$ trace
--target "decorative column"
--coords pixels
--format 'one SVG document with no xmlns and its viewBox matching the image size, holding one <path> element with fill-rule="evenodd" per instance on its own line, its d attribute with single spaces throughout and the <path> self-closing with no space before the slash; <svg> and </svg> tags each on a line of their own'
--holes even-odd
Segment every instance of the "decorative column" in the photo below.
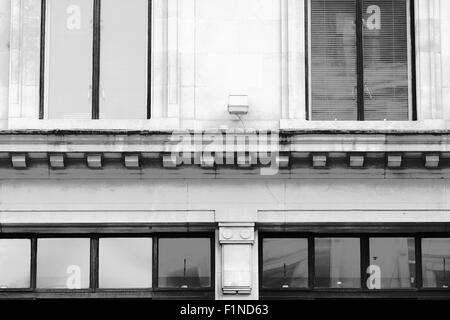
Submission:
<svg viewBox="0 0 450 320">
<path fill-rule="evenodd" d="M 167 55 L 168 63 L 168 70 L 167 74 L 168 78 L 168 101 L 167 118 L 179 118 L 180 113 L 179 106 L 179 77 L 180 73 L 179 66 L 179 0 L 168 0 L 168 16 L 167 35 L 168 57 Z"/>
<path fill-rule="evenodd" d="M 417 74 L 416 78 L 417 84 L 417 102 L 418 116 L 419 120 L 443 119 L 442 79 L 441 46 L 441 36 L 440 17 L 441 13 L 440 6 L 440 0 L 415 0 L 415 10 L 416 54 Z"/>
<path fill-rule="evenodd" d="M 255 239 L 254 230 L 254 223 L 220 223 L 219 238 L 222 256 L 222 294 L 227 295 L 250 295 L 252 292 L 253 249 Z"/>
<path fill-rule="evenodd" d="M 289 123 L 289 120 L 302 121 L 306 120 L 305 101 L 306 94 L 305 89 L 305 40 L 305 0 L 283 0 L 280 2 L 281 8 L 281 47 L 282 57 L 281 61 L 282 83 L 282 123 Z"/>
</svg>

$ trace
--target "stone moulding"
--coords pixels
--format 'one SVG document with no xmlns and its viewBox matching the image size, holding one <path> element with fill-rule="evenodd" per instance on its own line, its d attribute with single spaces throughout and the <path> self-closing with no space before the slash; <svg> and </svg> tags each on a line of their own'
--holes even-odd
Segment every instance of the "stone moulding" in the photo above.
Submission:
<svg viewBox="0 0 450 320">
<path fill-rule="evenodd" d="M 221 167 L 233 167 L 242 170 L 251 170 L 255 168 L 273 165 L 280 169 L 288 170 L 292 167 L 296 167 L 298 163 L 315 168 L 329 168 L 339 162 L 341 167 L 344 161 L 348 168 L 363 169 L 367 166 L 394 168 L 404 168 L 411 164 L 417 168 L 436 169 L 450 168 L 450 133 L 432 134 L 419 133 L 415 134 L 329 134 L 315 133 L 303 134 L 283 133 L 277 134 L 270 140 L 259 141 L 245 138 L 255 133 L 238 132 L 230 134 L 222 140 L 211 140 L 209 136 L 189 133 L 181 140 L 178 134 L 174 136 L 170 133 L 119 133 L 115 132 L 99 133 L 88 132 L 78 133 L 21 133 L 0 133 L 0 160 L 8 160 L 15 169 L 23 169 L 32 166 L 36 161 L 47 160 L 51 168 L 58 169 L 69 168 L 72 162 L 85 160 L 88 168 L 102 169 L 110 163 L 121 161 L 124 167 L 130 169 L 139 169 L 151 163 L 160 167 L 175 169 L 180 167 L 193 165 L 206 170 Z"/>
</svg>

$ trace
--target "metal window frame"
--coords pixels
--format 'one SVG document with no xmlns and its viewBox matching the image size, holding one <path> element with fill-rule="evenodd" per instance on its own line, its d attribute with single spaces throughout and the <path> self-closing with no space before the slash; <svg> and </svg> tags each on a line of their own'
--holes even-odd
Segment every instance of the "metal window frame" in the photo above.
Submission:
<svg viewBox="0 0 450 320">
<path fill-rule="evenodd" d="M 92 120 L 96 120 L 100 119 L 100 79 L 101 39 L 101 0 L 93 0 L 93 20 L 92 67 Z M 46 97 L 46 59 L 47 41 L 46 36 L 48 8 L 47 3 L 48 0 L 41 0 L 40 43 L 40 58 L 39 101 L 39 120 L 45 119 Z M 146 112 L 148 121 L 152 117 L 151 102 L 151 97 L 152 51 L 152 26 L 153 20 L 152 16 L 153 12 L 152 8 L 153 4 L 152 0 L 148 0 L 148 23 L 147 38 L 148 40 L 147 51 L 147 108 Z"/>
<path fill-rule="evenodd" d="M 391 232 L 384 230 L 378 233 L 373 231 L 363 232 L 351 232 L 347 225 L 341 229 L 337 228 L 335 232 L 330 233 L 329 229 L 325 229 L 321 226 L 311 227 L 311 231 L 301 231 L 271 232 L 266 229 L 259 233 L 258 259 L 259 263 L 259 290 L 261 299 L 312 299 L 316 298 L 325 299 L 358 299 L 367 298 L 382 299 L 386 298 L 399 299 L 416 299 L 429 298 L 450 299 L 450 289 L 442 288 L 423 288 L 422 261 L 422 239 L 446 238 L 450 239 L 450 231 L 424 232 L 415 232 L 410 230 L 408 226 L 404 226 L 403 230 L 397 226 Z M 372 290 L 368 289 L 366 283 L 369 275 L 365 272 L 370 263 L 370 251 L 369 238 L 413 238 L 415 241 L 415 285 L 411 288 L 404 288 Z M 361 288 L 324 288 L 315 286 L 315 250 L 314 246 L 316 238 L 356 238 L 360 240 L 360 248 Z M 263 245 L 264 239 L 308 239 L 308 262 L 309 288 L 264 288 L 263 285 Z"/>
<path fill-rule="evenodd" d="M 27 239 L 31 241 L 31 248 L 30 287 L 25 289 L 17 288 L 0 289 L 0 300 L 5 299 L 64 299 L 87 298 L 105 298 L 109 299 L 120 298 L 146 299 L 161 298 L 173 298 L 188 297 L 194 299 L 205 299 L 209 300 L 214 299 L 215 293 L 215 234 L 211 232 L 158 232 L 136 233 L 116 233 L 109 230 L 98 227 L 98 231 L 94 233 L 84 233 L 83 231 L 66 233 L 52 232 L 49 227 L 45 233 L 20 233 L 15 234 L 4 233 L 0 233 L 0 239 Z M 106 288 L 104 289 L 99 287 L 99 240 L 106 238 L 152 238 L 152 271 L 152 288 Z M 90 239 L 90 263 L 89 288 L 77 289 L 73 290 L 67 289 L 43 289 L 37 287 L 37 265 L 38 247 L 37 243 L 39 239 L 61 239 L 59 238 L 70 239 Z M 179 239 L 194 238 L 210 239 L 210 268 L 211 286 L 206 288 L 159 288 L 157 283 L 158 275 L 158 243 L 161 238 Z"/>
</svg>

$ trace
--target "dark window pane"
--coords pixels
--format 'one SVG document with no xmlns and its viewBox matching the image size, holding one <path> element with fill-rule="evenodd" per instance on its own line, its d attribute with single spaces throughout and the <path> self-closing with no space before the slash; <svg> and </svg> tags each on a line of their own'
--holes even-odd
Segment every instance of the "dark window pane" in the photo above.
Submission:
<svg viewBox="0 0 450 320">
<path fill-rule="evenodd" d="M 99 284 L 100 288 L 152 288 L 152 238 L 106 238 L 99 241 Z"/>
<path fill-rule="evenodd" d="M 90 239 L 38 239 L 37 260 L 37 287 L 44 289 L 76 289 L 89 288 L 90 268 Z"/>
<path fill-rule="evenodd" d="M 93 31 L 92 27 L 93 15 L 93 0 L 47 0 L 48 16 L 47 14 L 46 43 L 46 103 L 49 119 L 91 119 L 92 111 L 92 61 Z"/>
<path fill-rule="evenodd" d="M 356 5 L 355 0 L 313 0 L 311 10 L 311 84 L 312 120 L 357 120 L 357 102 L 356 39 Z"/>
<path fill-rule="evenodd" d="M 315 240 L 315 286 L 326 288 L 360 288 L 361 284 L 360 253 L 360 240 L 349 238 L 323 238 Z"/>
<path fill-rule="evenodd" d="M 408 120 L 409 109 L 408 68 L 408 29 L 407 0 L 372 0 L 363 2 L 363 13 L 365 24 L 363 29 L 365 96 L 365 120 L 389 120 L 394 121 Z"/>
<path fill-rule="evenodd" d="M 263 239 L 263 287 L 280 289 L 283 288 L 304 288 L 308 287 L 308 239 Z"/>
<path fill-rule="evenodd" d="M 412 288 L 415 284 L 415 238 L 370 238 L 370 264 L 379 267 L 381 272 L 381 289 L 395 289 Z"/>
<path fill-rule="evenodd" d="M 158 265 L 158 286 L 161 288 L 203 288 L 211 286 L 211 241 L 207 238 L 169 239 L 164 238 L 159 240 Z"/>
<path fill-rule="evenodd" d="M 30 272 L 31 250 L 31 241 L 27 239 L 14 240 L 4 239 L 0 239 L 0 289 L 15 288 L 30 288 Z"/>
<path fill-rule="evenodd" d="M 423 287 L 428 288 L 450 288 L 450 239 L 422 239 L 422 258 L 423 280 Z"/>
</svg>

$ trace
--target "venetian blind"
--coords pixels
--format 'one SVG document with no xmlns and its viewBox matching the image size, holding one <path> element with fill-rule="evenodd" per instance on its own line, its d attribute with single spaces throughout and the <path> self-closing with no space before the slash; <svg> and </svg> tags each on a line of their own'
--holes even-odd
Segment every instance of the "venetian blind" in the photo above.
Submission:
<svg viewBox="0 0 450 320">
<path fill-rule="evenodd" d="M 361 0 L 363 22 L 357 26 L 362 27 L 362 39 L 358 39 L 356 30 L 357 8 L 356 0 L 311 0 L 311 6 L 310 51 L 311 69 L 311 120 L 358 120 L 358 108 L 364 108 L 364 120 L 408 120 L 410 100 L 408 54 L 408 17 L 407 0 Z M 360 87 L 365 89 L 358 93 L 358 72 L 364 79 L 364 83 L 360 83 Z M 364 106 L 358 106 L 358 95 L 364 97 Z M 363 60 L 363 69 L 357 70 L 358 60 Z M 358 56 L 357 44 L 362 46 L 362 55 Z"/>
<path fill-rule="evenodd" d="M 357 120 L 357 83 L 356 60 L 357 56 L 356 43 L 356 4 L 355 0 L 311 0 L 311 26 L 310 30 L 311 52 L 311 88 L 312 120 Z"/>
</svg>

